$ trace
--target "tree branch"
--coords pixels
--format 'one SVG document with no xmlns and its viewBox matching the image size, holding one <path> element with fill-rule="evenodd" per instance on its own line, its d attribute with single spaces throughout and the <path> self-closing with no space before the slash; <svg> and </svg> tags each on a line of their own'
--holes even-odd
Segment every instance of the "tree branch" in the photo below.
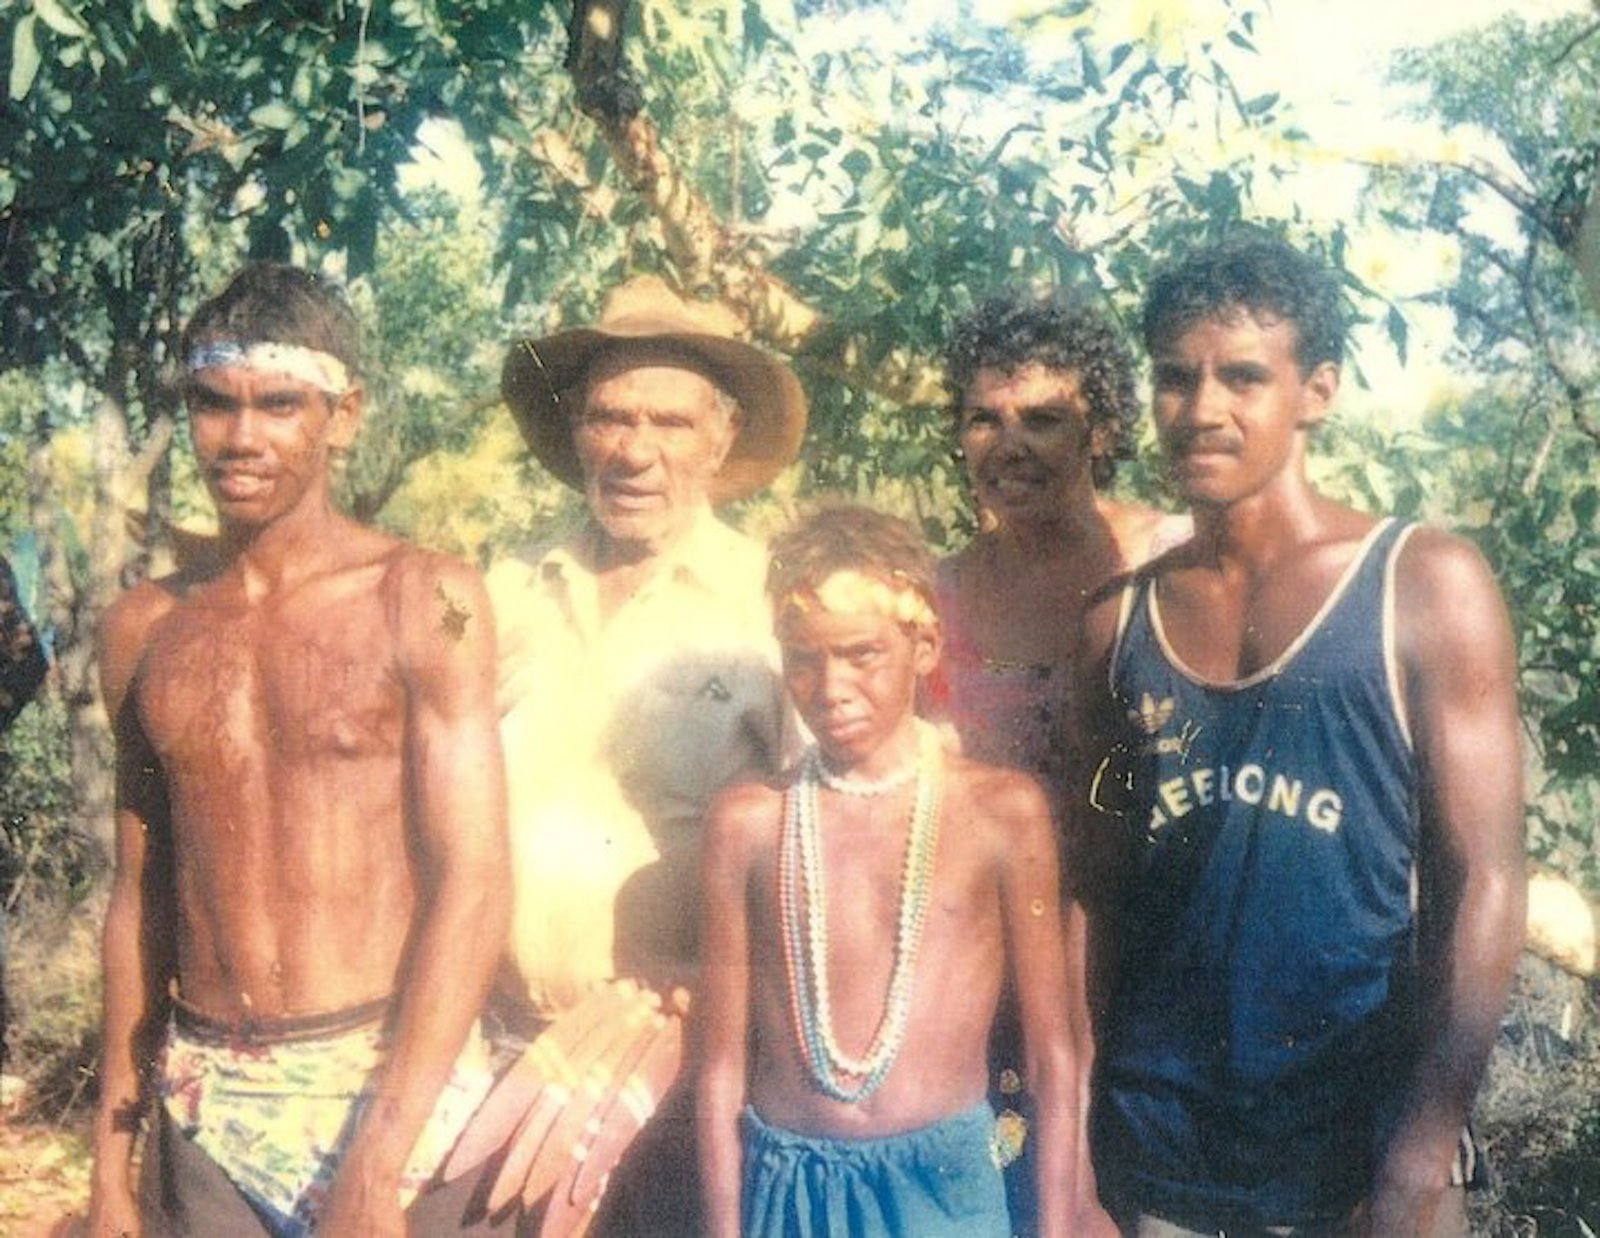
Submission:
<svg viewBox="0 0 1600 1238">
<path fill-rule="evenodd" d="M 1532 327 L 1546 366 L 1563 391 L 1573 425 L 1582 434 L 1600 446 L 1600 427 L 1591 422 L 1585 410 L 1585 390 L 1581 383 L 1568 371 L 1558 355 L 1534 287 L 1534 271 L 1538 245 L 1538 236 L 1531 236 L 1519 280 L 1519 286 L 1526 315 Z"/>
<path fill-rule="evenodd" d="M 1596 174 L 1578 230 L 1573 254 L 1573 258 L 1593 309 L 1600 314 L 1600 174 Z"/>
<path fill-rule="evenodd" d="M 1532 193 L 1502 177 L 1498 171 L 1483 161 L 1441 161 L 1433 166 L 1461 171 L 1495 193 L 1521 213 L 1543 228 L 1548 225 L 1538 198 Z"/>
<path fill-rule="evenodd" d="M 1549 64 L 1552 69 L 1559 67 L 1581 44 L 1600 32 L 1600 21 L 1596 21 L 1578 32 L 1556 55 Z"/>
<path fill-rule="evenodd" d="M 575 0 L 568 60 L 580 109 L 594 120 L 625 181 L 646 202 L 662 228 L 668 251 L 685 287 L 697 294 L 719 294 L 742 319 L 753 336 L 779 352 L 815 363 L 819 368 L 901 405 L 943 404 L 945 396 L 940 368 L 909 352 L 895 353 L 875 364 L 868 362 L 867 338 L 841 329 L 753 259 L 747 243 L 728 226 L 661 147 L 658 131 L 645 113 L 623 51 L 623 20 L 627 0 Z"/>
</svg>

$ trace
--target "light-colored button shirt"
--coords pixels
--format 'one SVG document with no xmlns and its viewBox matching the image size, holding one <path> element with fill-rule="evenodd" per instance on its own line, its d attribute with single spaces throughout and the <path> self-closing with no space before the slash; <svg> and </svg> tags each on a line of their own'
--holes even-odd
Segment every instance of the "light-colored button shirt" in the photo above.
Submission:
<svg viewBox="0 0 1600 1238">
<path fill-rule="evenodd" d="M 798 744 L 784 696 L 764 585 L 767 558 L 761 545 L 721 524 L 707 508 L 641 587 L 602 621 L 593 553 L 598 532 L 591 526 L 549 551 L 503 560 L 486 574 L 500 638 L 500 706 L 508 775 L 515 902 L 511 951 L 535 1012 L 546 1018 L 562 1012 L 598 981 L 636 972 L 636 964 L 684 959 L 693 953 L 700 821 L 713 794 L 732 781 L 776 772 Z"/>
</svg>

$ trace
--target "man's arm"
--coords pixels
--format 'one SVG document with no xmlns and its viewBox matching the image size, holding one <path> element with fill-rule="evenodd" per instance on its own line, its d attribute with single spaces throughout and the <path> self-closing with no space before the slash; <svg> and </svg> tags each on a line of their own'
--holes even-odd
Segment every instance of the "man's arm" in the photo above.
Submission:
<svg viewBox="0 0 1600 1238">
<path fill-rule="evenodd" d="M 1059 857 L 1053 820 L 1043 792 L 1027 778 L 1008 773 L 985 799 L 999 814 L 1001 908 L 1023 1032 L 1028 1090 L 1032 1103 L 1032 1129 L 1041 1236 L 1095 1232 L 1098 1204 L 1092 1181 L 1083 1179 L 1089 1065 L 1092 1055 L 1081 965 L 1070 966 L 1061 910 Z"/>
<path fill-rule="evenodd" d="M 477 573 L 456 561 L 418 553 L 396 566 L 393 620 L 408 709 L 403 768 L 423 866 L 412 938 L 398 984 L 396 1026 L 374 1098 L 334 1185 L 319 1233 L 404 1232 L 397 1199 L 400 1175 L 474 1022 L 481 1012 L 509 927 L 510 894 L 504 775 L 495 705 L 495 638 L 492 615 Z"/>
<path fill-rule="evenodd" d="M 133 1147 L 146 1102 L 146 1071 L 156 1056 L 165 1009 L 167 981 L 175 974 L 176 911 L 171 884 L 170 827 L 160 770 L 138 723 L 130 686 L 150 632 L 170 600 L 147 584 L 114 605 L 100 624 L 98 657 L 103 698 L 113 724 L 116 745 L 114 846 L 115 868 L 103 930 L 103 1046 L 89 1225 L 90 1238 L 141 1232 L 130 1167 Z"/>
<path fill-rule="evenodd" d="M 1418 760 L 1421 821 L 1419 866 L 1422 890 L 1420 916 L 1421 1054 L 1400 1121 L 1385 1154 L 1371 1200 L 1369 1232 L 1390 1235 L 1422 1233 L 1449 1182 L 1449 1166 L 1493 1043 L 1523 936 L 1526 914 L 1521 757 L 1512 631 L 1497 588 L 1482 557 L 1464 541 L 1419 529 L 1400 557 L 1396 605 L 1407 706 Z"/>
<path fill-rule="evenodd" d="M 759 786 L 740 785 L 722 793 L 714 802 L 708 815 L 702 862 L 701 984 L 696 1014 L 700 1056 L 697 1083 L 696 1116 L 705 1221 L 709 1238 L 739 1238 L 741 1219 L 742 1147 L 738 1120 L 746 1098 L 750 971 L 748 909 L 751 820 L 758 820 L 772 792 Z"/>
<path fill-rule="evenodd" d="M 1108 1005 L 1120 951 L 1120 918 L 1131 855 L 1125 817 L 1129 796 L 1125 725 L 1109 685 L 1109 665 L 1121 600 L 1120 592 L 1108 589 L 1091 601 L 1073 657 L 1073 706 L 1062 741 L 1069 755 L 1066 800 L 1062 825 L 1066 929 L 1069 961 L 1082 968 L 1091 1027 L 1096 1031 Z"/>
</svg>

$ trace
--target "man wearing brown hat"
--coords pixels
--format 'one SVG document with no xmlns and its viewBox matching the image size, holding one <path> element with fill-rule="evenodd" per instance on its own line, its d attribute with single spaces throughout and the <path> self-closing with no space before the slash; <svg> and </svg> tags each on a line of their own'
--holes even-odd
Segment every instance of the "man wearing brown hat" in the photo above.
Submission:
<svg viewBox="0 0 1600 1238">
<path fill-rule="evenodd" d="M 805 395 L 788 366 L 737 337 L 738 322 L 724 306 L 682 300 L 660 280 L 646 276 L 614 291 L 597 324 L 516 345 L 503 369 L 504 396 L 537 460 L 586 497 L 587 521 L 574 537 L 495 565 L 487 576 L 501 639 L 500 705 L 509 776 L 516 900 L 510 952 L 517 977 L 513 1021 L 531 1042 L 451 1162 L 450 1175 L 505 1154 L 484 1202 L 497 1214 L 521 1199 L 527 1232 L 580 1233 L 612 1164 L 618 1164 L 595 1222 L 600 1233 L 696 1234 L 693 1129 L 684 1088 L 669 1094 L 682 1057 L 681 1022 L 694 963 L 700 818 L 714 792 L 730 782 L 779 770 L 795 739 L 771 643 L 763 548 L 715 518 L 712 506 L 756 492 L 795 458 L 806 421 Z M 656 1103 L 664 1107 L 635 1139 Z"/>
</svg>

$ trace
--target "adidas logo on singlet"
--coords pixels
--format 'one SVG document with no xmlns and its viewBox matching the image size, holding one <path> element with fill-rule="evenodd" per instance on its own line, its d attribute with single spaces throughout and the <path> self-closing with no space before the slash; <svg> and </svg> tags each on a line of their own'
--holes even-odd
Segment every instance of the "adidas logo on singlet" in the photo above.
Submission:
<svg viewBox="0 0 1600 1238">
<path fill-rule="evenodd" d="M 1160 783 L 1147 830 L 1152 834 L 1198 808 L 1236 801 L 1291 820 L 1303 819 L 1314 828 L 1331 835 L 1342 823 L 1343 800 L 1335 790 L 1325 787 L 1307 791 L 1304 781 L 1287 773 L 1271 770 L 1256 762 L 1248 762 L 1233 770 L 1228 765 L 1195 767 Z M 1129 721 L 1152 741 L 1143 749 L 1148 755 L 1187 755 L 1200 730 L 1187 720 L 1177 735 L 1161 735 L 1174 719 L 1175 701 L 1169 696 L 1158 702 L 1147 692 L 1136 709 L 1127 710 Z"/>
</svg>

